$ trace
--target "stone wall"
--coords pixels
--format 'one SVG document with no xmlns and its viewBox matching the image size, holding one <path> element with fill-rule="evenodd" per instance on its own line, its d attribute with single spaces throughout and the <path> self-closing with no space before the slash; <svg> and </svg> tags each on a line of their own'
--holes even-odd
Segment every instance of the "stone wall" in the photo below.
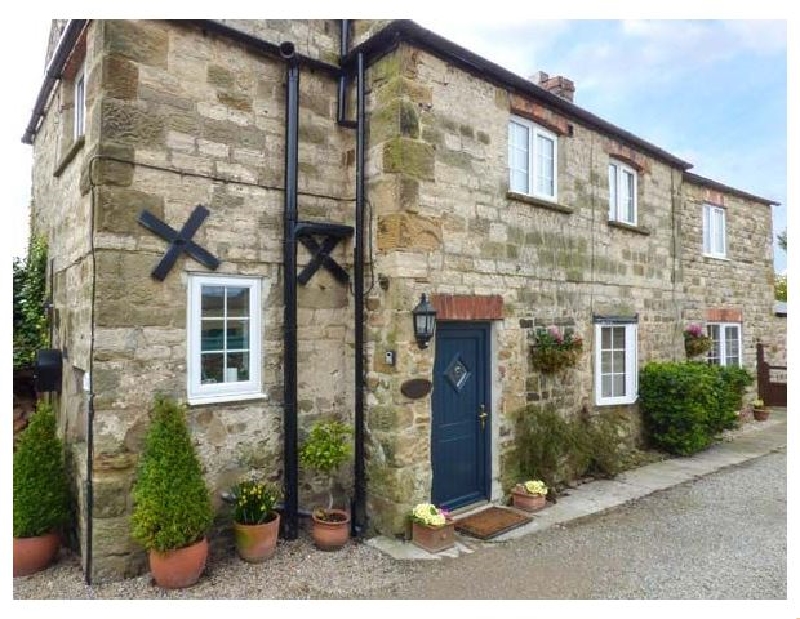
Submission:
<svg viewBox="0 0 800 619">
<path fill-rule="evenodd" d="M 766 343 L 772 342 L 774 293 L 772 284 L 774 279 L 771 207 L 733 194 L 710 189 L 688 181 L 684 185 L 682 225 L 682 249 L 681 256 L 686 298 L 683 316 L 685 324 L 721 321 L 741 322 L 742 364 L 756 376 L 756 342 L 759 338 Z M 702 251 L 702 209 L 705 202 L 725 207 L 727 255 L 725 259 L 705 257 Z M 755 396 L 755 384 L 748 392 L 747 403 Z"/>
<path fill-rule="evenodd" d="M 91 287 L 94 265 L 91 252 L 92 196 L 82 185 L 82 175 L 87 163 L 87 152 L 98 143 L 100 126 L 92 119 L 99 107 L 97 103 L 98 64 L 102 49 L 98 27 L 90 25 L 79 40 L 64 70 L 64 74 L 48 100 L 40 126 L 33 142 L 31 224 L 33 232 L 46 238 L 48 245 L 48 287 L 52 278 L 53 287 L 52 294 L 55 308 L 53 345 L 62 350 L 64 363 L 61 395 L 55 399 L 60 434 L 69 446 L 69 468 L 76 497 L 76 532 L 78 541 L 83 547 L 85 531 L 84 512 L 85 469 L 78 462 L 85 454 L 87 394 L 84 390 L 83 378 L 89 367 L 92 312 L 91 305 Z M 83 138 L 75 140 L 73 124 L 74 113 L 73 94 L 75 73 L 84 61 L 86 81 L 86 124 Z M 63 20 L 54 20 L 49 54 L 64 25 Z"/>
<path fill-rule="evenodd" d="M 410 377 L 430 377 L 436 345 L 420 351 L 412 338 L 410 312 L 422 294 L 503 295 L 503 319 L 494 323 L 495 352 L 493 422 L 495 460 L 492 498 L 500 499 L 506 458 L 514 443 L 513 414 L 526 405 L 553 406 L 563 415 L 575 415 L 584 407 L 594 414 L 609 408 L 593 406 L 593 314 L 639 315 L 639 361 L 681 358 L 680 309 L 683 295 L 675 249 L 682 173 L 619 144 L 532 101 L 526 101 L 406 44 L 370 68 L 369 195 L 376 212 L 376 270 L 386 276 L 387 289 L 377 288 L 370 299 L 369 368 L 370 501 L 378 530 L 400 533 L 404 514 L 414 503 L 430 499 L 430 397 L 410 401 L 398 392 L 399 383 Z M 558 205 L 507 193 L 507 128 L 511 111 L 531 117 L 558 131 Z M 578 366 L 549 377 L 529 368 L 528 347 L 536 327 L 552 325 L 570 326 L 586 340 Z M 608 225 L 608 154 L 632 161 L 639 169 L 638 228 Z M 389 367 L 382 362 L 386 349 L 397 350 L 397 366 Z M 625 408 L 637 432 L 635 406 Z"/>
<path fill-rule="evenodd" d="M 142 208 L 180 229 L 196 204 L 205 204 L 212 213 L 193 239 L 221 260 L 217 273 L 262 276 L 262 378 L 266 398 L 244 402 L 189 407 L 188 419 L 223 528 L 230 518 L 219 496 L 246 473 L 256 472 L 279 482 L 282 476 L 283 299 L 282 240 L 285 64 L 257 56 L 226 40 L 204 35 L 199 29 L 173 26 L 159 21 L 93 21 L 99 53 L 89 84 L 96 96 L 89 118 L 89 135 L 73 180 L 81 185 L 88 214 L 89 196 L 94 195 L 96 286 L 94 356 L 95 420 L 93 578 L 98 581 L 133 575 L 145 568 L 144 554 L 129 536 L 130 490 L 154 395 L 159 391 L 186 400 L 186 274 L 206 270 L 194 260 L 181 257 L 163 283 L 149 275 L 164 253 L 167 245 L 136 222 Z M 301 438 L 316 419 L 331 416 L 352 419 L 352 294 L 322 269 L 298 293 L 298 383 Z M 336 127 L 336 81 L 300 70 L 299 218 L 353 224 L 353 131 Z M 89 222 L 71 221 L 81 211 L 74 202 L 59 204 L 66 216 L 44 216 L 65 242 L 88 241 Z M 301 509 L 311 509 L 323 497 L 323 481 L 301 471 Z M 332 256 L 351 271 L 351 243 L 343 243 Z M 340 502 L 347 502 L 350 471 L 342 471 Z M 73 257 L 59 245 L 54 251 L 65 264 Z M 298 259 L 301 269 L 310 258 L 301 245 Z M 57 304 L 73 303 L 73 297 L 57 297 Z M 63 290 L 76 290 L 67 276 Z M 77 346 L 70 355 L 87 354 Z M 45 170 L 45 162 L 37 161 L 37 170 Z M 38 139 L 47 140 L 47 126 Z M 292 30 L 281 38 L 298 36 Z M 88 328 L 82 333 L 88 346 Z"/>
</svg>

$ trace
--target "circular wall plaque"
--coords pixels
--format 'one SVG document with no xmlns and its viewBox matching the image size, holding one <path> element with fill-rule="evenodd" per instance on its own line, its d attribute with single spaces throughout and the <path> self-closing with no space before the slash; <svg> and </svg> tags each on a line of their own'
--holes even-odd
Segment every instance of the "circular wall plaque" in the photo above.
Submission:
<svg viewBox="0 0 800 619">
<path fill-rule="evenodd" d="M 430 392 L 432 384 L 430 380 L 422 378 L 417 378 L 408 380 L 402 383 L 400 387 L 401 393 L 408 398 L 416 399 L 424 397 Z"/>
</svg>

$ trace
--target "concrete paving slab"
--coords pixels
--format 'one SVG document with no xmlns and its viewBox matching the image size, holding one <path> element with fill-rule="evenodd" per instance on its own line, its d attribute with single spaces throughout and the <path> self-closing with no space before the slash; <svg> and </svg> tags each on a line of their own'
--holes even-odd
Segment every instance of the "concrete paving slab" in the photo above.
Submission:
<svg viewBox="0 0 800 619">
<path fill-rule="evenodd" d="M 542 511 L 531 514 L 533 521 L 490 540 L 477 540 L 458 534 L 455 547 L 441 553 L 431 554 L 408 542 L 381 536 L 370 539 L 367 543 L 399 560 L 433 560 L 470 553 L 485 545 L 505 542 L 543 531 L 550 527 L 607 510 L 652 493 L 703 477 L 719 470 L 742 463 L 786 447 L 786 409 L 774 411 L 768 421 L 749 423 L 737 430 L 725 433 L 722 442 L 699 454 L 689 457 L 671 458 L 622 473 L 614 480 L 598 480 L 572 488 Z"/>
</svg>

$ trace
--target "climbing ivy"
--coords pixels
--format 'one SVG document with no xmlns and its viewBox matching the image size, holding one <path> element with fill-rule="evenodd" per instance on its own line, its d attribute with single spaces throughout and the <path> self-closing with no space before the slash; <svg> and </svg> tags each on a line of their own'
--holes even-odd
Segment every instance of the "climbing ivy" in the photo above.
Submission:
<svg viewBox="0 0 800 619">
<path fill-rule="evenodd" d="M 46 347 L 48 343 L 48 325 L 45 307 L 45 279 L 47 255 L 46 241 L 39 237 L 33 237 L 29 243 L 26 260 L 14 258 L 13 265 L 13 347 L 14 369 L 32 365 L 37 350 Z"/>
</svg>

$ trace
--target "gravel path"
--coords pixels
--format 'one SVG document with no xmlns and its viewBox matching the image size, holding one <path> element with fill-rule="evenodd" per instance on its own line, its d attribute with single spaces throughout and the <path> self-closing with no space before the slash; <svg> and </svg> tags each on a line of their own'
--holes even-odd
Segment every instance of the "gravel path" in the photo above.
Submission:
<svg viewBox="0 0 800 619">
<path fill-rule="evenodd" d="M 492 599 L 786 599 L 786 457 L 785 450 L 721 471 L 708 477 L 659 492 L 612 510 L 507 543 L 483 545 L 474 554 L 432 562 L 397 562 L 368 545 L 352 543 L 338 553 L 318 552 L 304 534 L 294 542 L 279 541 L 276 557 L 261 565 L 249 565 L 232 556 L 212 557 L 207 573 L 194 588 L 170 592 L 151 585 L 149 574 L 119 583 L 85 586 L 78 558 L 64 550 L 57 564 L 35 575 L 13 579 L 14 599 L 335 599 L 339 598 Z"/>
<path fill-rule="evenodd" d="M 451 599 L 787 599 L 786 514 L 786 455 L 784 450 L 721 471 L 704 478 L 650 495 L 615 509 L 507 543 L 488 545 L 471 555 L 436 562 L 426 575 L 410 575 L 406 581 L 363 595 L 374 598 Z"/>
</svg>

